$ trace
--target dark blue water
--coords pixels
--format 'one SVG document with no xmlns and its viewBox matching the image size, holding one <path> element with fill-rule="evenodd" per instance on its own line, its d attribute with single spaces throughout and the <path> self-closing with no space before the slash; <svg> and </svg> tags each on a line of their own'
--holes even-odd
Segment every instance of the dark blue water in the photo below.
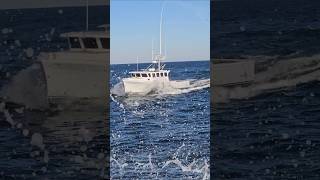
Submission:
<svg viewBox="0 0 320 180">
<path fill-rule="evenodd" d="M 218 1 L 213 3 L 212 8 L 212 38 L 212 50 L 214 56 L 224 56 L 265 55 L 271 56 L 274 55 L 286 55 L 295 53 L 302 54 L 313 54 L 319 52 L 319 29 L 320 23 L 319 18 L 320 14 L 319 9 L 319 1 L 313 0 L 304 1 L 302 0 L 287 0 L 281 1 L 273 0 L 265 1 L 261 0 L 255 1 L 249 0 L 229 1 Z"/>
<path fill-rule="evenodd" d="M 247 100 L 231 101 L 230 103 L 213 105 L 212 116 L 213 145 L 212 147 L 214 166 L 212 170 L 215 178 L 226 179 L 319 179 L 320 128 L 319 120 L 320 94 L 319 95 L 320 85 L 317 80 L 293 87 L 263 94 Z M 254 57 L 259 60 L 262 56 L 264 60 L 273 59 L 281 60 L 296 57 L 302 61 L 309 56 L 317 56 L 320 52 L 320 16 L 319 1 L 313 0 L 306 1 L 298 0 L 267 1 L 239 0 L 217 1 L 212 4 L 212 52 L 214 57 L 236 57 L 249 58 Z"/>
<path fill-rule="evenodd" d="M 107 179 L 107 164 L 109 157 L 105 157 L 108 152 L 107 142 L 108 134 L 106 124 L 105 107 L 97 107 L 78 103 L 71 105 L 72 108 L 54 107 L 47 111 L 42 111 L 25 109 L 23 106 L 11 103 L 4 103 L 1 96 L 0 102 L 1 106 L 0 119 L 0 179 L 96 179 L 103 178 Z M 66 40 L 60 38 L 60 33 L 72 31 L 85 30 L 85 7 L 81 8 L 62 8 L 40 9 L 16 10 L 0 10 L 0 87 L 6 86 L 8 81 L 18 72 L 22 69 L 33 63 L 40 52 L 55 51 L 60 51 L 67 47 Z M 96 29 L 96 26 L 108 23 L 108 7 L 90 7 L 90 29 Z"/>
<path fill-rule="evenodd" d="M 209 89 L 205 88 L 198 90 L 194 90 L 190 87 L 190 91 L 184 92 L 179 92 L 174 95 L 160 94 L 156 96 L 133 97 L 117 98 L 111 102 L 111 176 L 115 179 L 123 178 L 126 179 L 192 179 L 209 179 L 209 149 L 210 145 L 209 114 Z M 209 61 L 200 61 L 198 62 L 183 62 L 167 63 L 166 68 L 172 71 L 171 75 L 172 79 L 180 80 L 195 79 L 199 80 L 208 79 L 210 73 Z M 121 78 L 125 77 L 129 71 L 136 70 L 136 64 L 128 65 L 111 65 L 111 82 L 112 86 L 119 82 Z M 148 64 L 140 64 L 141 69 Z"/>
</svg>

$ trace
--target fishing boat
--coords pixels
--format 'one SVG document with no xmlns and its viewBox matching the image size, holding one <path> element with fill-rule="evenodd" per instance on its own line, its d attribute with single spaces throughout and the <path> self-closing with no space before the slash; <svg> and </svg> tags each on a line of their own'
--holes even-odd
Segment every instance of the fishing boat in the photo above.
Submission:
<svg viewBox="0 0 320 180">
<path fill-rule="evenodd" d="M 89 4 L 87 0 L 86 6 L 87 12 L 86 21 L 86 29 L 79 31 L 62 33 L 60 38 L 64 38 L 69 47 L 65 48 L 60 51 L 50 52 L 41 52 L 37 57 L 33 64 L 22 70 L 10 78 L 10 81 L 3 86 L 0 90 L 0 99 L 4 99 L 7 102 L 24 105 L 28 109 L 45 109 L 58 105 L 57 107 L 66 107 L 62 105 L 87 104 L 92 104 L 105 108 L 105 104 L 107 96 L 109 74 L 108 70 L 110 49 L 110 30 L 109 25 L 103 25 L 99 26 L 93 30 L 89 30 L 88 16 Z"/>
<path fill-rule="evenodd" d="M 97 98 L 106 96 L 107 72 L 107 67 L 110 49 L 109 26 L 105 25 L 99 27 L 106 29 L 101 31 L 93 31 L 71 32 L 61 34 L 61 37 L 68 39 L 69 49 L 59 52 L 40 53 L 38 59 L 42 66 L 45 77 L 47 90 L 47 94 L 49 98 L 62 98 L 66 97 L 75 98 Z"/>
<path fill-rule="evenodd" d="M 125 94 L 146 94 L 166 88 L 185 88 L 190 85 L 190 81 L 170 81 L 170 70 L 166 70 L 165 67 L 166 65 L 161 62 L 165 60 L 165 55 L 163 55 L 162 48 L 162 35 L 163 13 L 163 6 L 162 8 L 160 22 L 160 40 L 159 53 L 155 54 L 152 46 L 152 62 L 147 68 L 139 70 L 137 64 L 137 70 L 129 72 L 129 77 L 122 79 Z"/>
<path fill-rule="evenodd" d="M 283 57 L 279 59 L 222 59 L 220 63 L 216 58 L 212 63 L 213 77 L 213 91 L 212 102 L 219 103 L 225 103 L 235 99 L 246 99 L 265 93 L 286 90 L 297 85 L 314 81 L 319 81 L 320 77 L 320 70 L 319 72 L 320 65 L 319 56 L 306 57 L 298 57 L 294 58 L 290 57 Z"/>
<path fill-rule="evenodd" d="M 40 63 L 45 77 L 47 93 L 47 97 L 50 99 L 55 99 L 59 98 L 62 99 L 67 98 L 71 99 L 76 98 L 90 98 L 105 99 L 101 97 L 106 97 L 108 83 L 108 75 L 107 68 L 109 63 L 110 49 L 110 29 L 109 25 L 105 25 L 97 26 L 98 30 L 89 30 L 89 1 L 86 1 L 86 29 L 83 31 L 69 32 L 61 34 L 61 37 L 66 39 L 69 45 L 68 49 L 58 52 L 50 52 L 40 53 L 38 60 Z"/>
<path fill-rule="evenodd" d="M 136 71 L 129 72 L 130 76 L 130 77 L 122 79 L 123 85 L 124 85 L 124 89 L 126 94 L 146 94 L 155 90 L 166 87 L 166 86 L 170 86 L 170 80 L 169 78 L 170 70 L 164 70 L 165 64 L 161 65 L 161 56 L 159 56 L 159 59 L 151 64 L 145 69 Z"/>
</svg>

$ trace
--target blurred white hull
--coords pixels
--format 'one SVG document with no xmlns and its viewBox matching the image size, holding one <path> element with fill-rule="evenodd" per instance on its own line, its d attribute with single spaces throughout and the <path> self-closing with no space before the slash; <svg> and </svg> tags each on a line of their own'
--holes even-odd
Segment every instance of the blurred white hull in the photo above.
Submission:
<svg viewBox="0 0 320 180">
<path fill-rule="evenodd" d="M 40 55 L 39 59 L 42 65 L 46 80 L 48 97 L 50 98 L 54 97 L 83 98 L 97 98 L 106 96 L 107 88 L 107 64 L 109 63 L 107 58 L 109 57 L 108 53 L 97 53 L 75 52 L 60 52 L 56 53 L 44 53 Z"/>
<path fill-rule="evenodd" d="M 249 84 L 253 82 L 255 77 L 255 65 L 254 61 L 248 60 L 218 59 L 219 60 L 214 60 L 212 64 L 213 82 L 213 86 L 233 86 L 238 85 Z"/>
</svg>

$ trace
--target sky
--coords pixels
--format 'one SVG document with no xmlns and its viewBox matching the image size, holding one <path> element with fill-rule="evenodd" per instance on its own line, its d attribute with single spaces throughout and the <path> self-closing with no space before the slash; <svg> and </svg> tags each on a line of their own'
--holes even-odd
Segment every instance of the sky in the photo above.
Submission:
<svg viewBox="0 0 320 180">
<path fill-rule="evenodd" d="M 159 52 L 159 32 L 161 8 L 164 2 L 163 27 L 163 52 L 166 52 L 166 62 L 205 60 L 209 60 L 210 54 L 210 0 L 145 0 L 111 0 L 110 9 L 111 47 L 111 64 L 118 64 L 137 63 L 137 57 L 139 62 L 151 62 L 152 50 L 152 40 L 154 40 L 154 47 L 155 51 Z"/>
</svg>

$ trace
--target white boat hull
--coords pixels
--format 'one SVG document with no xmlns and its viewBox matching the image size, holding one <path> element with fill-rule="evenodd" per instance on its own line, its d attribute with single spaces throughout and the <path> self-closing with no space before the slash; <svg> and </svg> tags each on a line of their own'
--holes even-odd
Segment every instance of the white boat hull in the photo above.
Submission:
<svg viewBox="0 0 320 180">
<path fill-rule="evenodd" d="M 170 81 L 167 79 L 169 78 L 148 79 L 150 80 L 143 78 L 125 78 L 121 81 L 123 81 L 123 83 L 125 94 L 137 94 L 144 95 L 149 93 L 163 88 L 167 85 L 169 85 Z"/>
<path fill-rule="evenodd" d="M 190 86 L 190 81 L 186 80 L 177 80 L 175 81 L 170 81 L 170 86 L 173 88 L 180 89 L 189 88 Z"/>
<path fill-rule="evenodd" d="M 94 53 L 72 52 L 59 52 L 57 53 L 44 53 L 40 55 L 39 59 L 42 65 L 44 73 L 46 78 L 47 92 L 49 98 L 59 97 L 78 98 L 97 98 L 106 96 L 107 88 L 107 83 L 108 75 L 107 71 L 108 57 L 108 53 Z"/>
<path fill-rule="evenodd" d="M 216 59 L 218 60 L 213 60 L 213 63 L 211 63 L 213 76 L 212 75 L 213 81 L 213 85 L 216 86 L 231 86 L 245 84 L 249 84 L 253 82 L 255 77 L 255 66 L 254 61 L 249 60 L 245 60 L 223 59 Z"/>
</svg>

